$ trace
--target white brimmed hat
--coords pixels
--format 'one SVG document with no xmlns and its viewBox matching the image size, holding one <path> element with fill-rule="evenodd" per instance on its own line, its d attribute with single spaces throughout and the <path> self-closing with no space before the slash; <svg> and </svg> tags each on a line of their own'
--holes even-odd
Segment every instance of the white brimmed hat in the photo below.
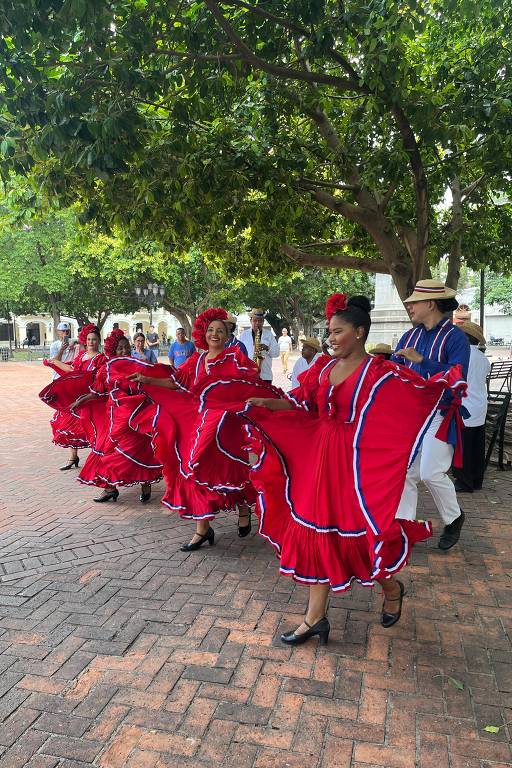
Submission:
<svg viewBox="0 0 512 768">
<path fill-rule="evenodd" d="M 409 297 L 404 300 L 404 303 L 431 300 L 450 299 L 456 297 L 456 291 L 447 287 L 444 283 L 439 280 L 433 279 L 425 279 L 417 282 L 413 292 Z"/>
</svg>

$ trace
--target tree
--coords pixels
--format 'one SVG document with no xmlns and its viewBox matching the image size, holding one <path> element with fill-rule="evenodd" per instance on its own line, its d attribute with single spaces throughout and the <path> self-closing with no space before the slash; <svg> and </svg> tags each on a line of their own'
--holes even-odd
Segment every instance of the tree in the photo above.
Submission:
<svg viewBox="0 0 512 768">
<path fill-rule="evenodd" d="M 512 314 L 512 278 L 510 275 L 506 277 L 492 273 L 487 273 L 485 281 L 485 303 L 491 305 L 499 305 L 505 314 Z M 476 302 L 479 307 L 477 298 Z"/>
<path fill-rule="evenodd" d="M 269 0 L 264 4 L 242 0 L 171 0 L 167 3 L 83 0 L 6 0 L 2 21 L 5 39 L 0 51 L 1 120 L 3 171 L 32 172 L 47 192 L 67 203 L 80 199 L 86 215 L 108 227 L 114 223 L 133 236 L 156 239 L 173 252 L 186 253 L 195 242 L 206 255 L 258 276 L 274 275 L 286 268 L 283 254 L 299 264 L 390 272 L 402 297 L 442 254 L 450 255 L 449 283 L 454 283 L 472 235 L 472 205 L 477 204 L 481 224 L 494 213 L 494 193 L 509 187 L 511 79 L 509 50 L 511 8 L 508 2 L 466 0 L 400 3 L 396 0 L 349 1 Z M 442 211 L 446 189 L 452 189 L 451 216 Z M 494 269 L 503 265 L 493 257 Z"/>
<path fill-rule="evenodd" d="M 123 264 L 131 264 L 121 241 L 97 232 L 88 231 L 78 226 L 72 210 L 48 212 L 43 216 L 32 216 L 23 222 L 10 215 L 0 231 L 0 301 L 9 301 L 13 311 L 19 314 L 29 312 L 50 312 L 55 330 L 62 314 L 76 318 L 79 324 L 86 324 L 92 316 L 101 328 L 112 311 L 129 311 L 137 306 L 135 292 L 128 287 Z"/>
<path fill-rule="evenodd" d="M 238 291 L 239 299 L 233 306 L 237 308 L 253 306 L 261 306 L 267 310 L 267 319 L 278 337 L 283 327 L 287 327 L 297 339 L 302 334 L 308 336 L 313 335 L 315 326 L 325 324 L 325 300 L 330 293 L 343 291 L 349 295 L 362 294 L 373 297 L 373 287 L 367 274 L 344 270 L 312 268 L 306 267 L 275 278 L 270 282 L 257 282 L 251 281 L 244 283 Z"/>
</svg>

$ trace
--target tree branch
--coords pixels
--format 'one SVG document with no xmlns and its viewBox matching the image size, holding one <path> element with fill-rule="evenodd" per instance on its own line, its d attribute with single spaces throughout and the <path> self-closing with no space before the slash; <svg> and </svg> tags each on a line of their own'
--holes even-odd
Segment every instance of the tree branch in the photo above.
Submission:
<svg viewBox="0 0 512 768">
<path fill-rule="evenodd" d="M 310 40 L 315 39 L 310 30 L 302 26 L 264 10 L 259 6 L 253 6 L 243 0 L 225 0 L 224 5 L 234 5 L 238 7 L 242 7 L 254 14 L 271 21 L 296 34 L 298 34 Z M 354 84 L 358 84 L 360 77 L 349 62 L 343 56 L 333 49 L 329 49 L 332 58 L 340 64 L 354 82 Z M 361 88 L 361 91 L 367 93 L 367 90 Z"/>
<path fill-rule="evenodd" d="M 345 255 L 332 255 L 317 253 L 312 253 L 299 248 L 289 245 L 283 245 L 282 250 L 284 254 L 294 261 L 305 266 L 315 266 L 325 268 L 334 268 L 349 269 L 375 273 L 389 274 L 389 269 L 383 260 L 364 259 Z"/>
<path fill-rule="evenodd" d="M 305 244 L 301 246 L 302 249 L 306 249 L 318 247 L 335 247 L 339 246 L 348 245 L 355 241 L 352 236 L 351 238 L 347 238 L 329 241 L 322 241 Z"/>
<path fill-rule="evenodd" d="M 316 72 L 297 70 L 272 64 L 256 55 L 244 42 L 223 14 L 218 3 L 213 0 L 204 0 L 205 4 L 235 48 L 240 51 L 244 59 L 253 66 L 277 77 L 286 79 L 299 80 L 311 83 L 331 85 L 341 90 L 358 91 L 358 86 L 353 81 Z"/>
<path fill-rule="evenodd" d="M 185 58 L 200 61 L 220 61 L 218 62 L 227 61 L 240 60 L 244 57 L 241 53 L 235 54 L 198 54 L 191 51 L 181 51 L 173 49 L 157 49 L 151 52 L 156 55 L 162 55 Z"/>
<path fill-rule="evenodd" d="M 460 191 L 461 199 L 461 203 L 465 202 L 477 188 L 485 178 L 487 174 L 483 173 L 481 176 L 472 183 Z"/>
<path fill-rule="evenodd" d="M 353 185 L 312 179 L 305 177 L 301 177 L 298 182 L 300 186 L 302 186 L 307 189 L 311 188 L 319 187 L 332 188 L 341 190 L 346 191 L 358 191 L 360 187 Z"/>
</svg>

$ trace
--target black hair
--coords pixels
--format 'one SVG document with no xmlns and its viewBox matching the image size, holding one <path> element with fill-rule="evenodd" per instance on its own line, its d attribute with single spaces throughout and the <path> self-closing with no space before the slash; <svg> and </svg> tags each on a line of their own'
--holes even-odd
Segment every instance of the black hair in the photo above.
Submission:
<svg viewBox="0 0 512 768">
<path fill-rule="evenodd" d="M 359 295 L 348 298 L 347 309 L 336 312 L 335 314 L 343 318 L 343 320 L 350 324 L 355 328 L 359 327 L 363 327 L 364 331 L 364 340 L 368 337 L 371 325 L 371 320 L 370 316 L 371 308 L 371 303 L 367 297 Z"/>
<path fill-rule="evenodd" d="M 456 299 L 453 297 L 451 298 L 441 299 L 435 300 L 435 304 L 436 304 L 440 312 L 444 314 L 449 312 L 453 312 L 459 305 Z"/>
</svg>

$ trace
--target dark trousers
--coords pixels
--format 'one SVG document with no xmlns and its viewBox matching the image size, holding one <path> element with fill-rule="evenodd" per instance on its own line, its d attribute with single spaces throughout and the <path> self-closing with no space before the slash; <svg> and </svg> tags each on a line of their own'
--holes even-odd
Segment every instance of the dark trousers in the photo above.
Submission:
<svg viewBox="0 0 512 768">
<path fill-rule="evenodd" d="M 482 486 L 484 471 L 485 449 L 485 425 L 474 427 L 465 427 L 463 431 L 463 468 L 453 468 L 453 474 L 456 479 L 469 490 L 479 490 Z"/>
</svg>

